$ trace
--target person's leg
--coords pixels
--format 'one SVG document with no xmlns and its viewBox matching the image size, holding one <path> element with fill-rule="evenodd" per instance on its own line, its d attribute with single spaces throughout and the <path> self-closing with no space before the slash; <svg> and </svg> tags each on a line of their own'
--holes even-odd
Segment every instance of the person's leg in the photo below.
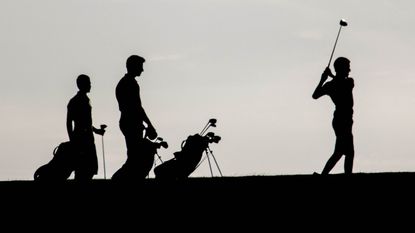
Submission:
<svg viewBox="0 0 415 233">
<path fill-rule="evenodd" d="M 77 181 L 86 181 L 91 180 L 94 174 L 91 172 L 91 168 L 87 165 L 86 160 L 85 158 L 81 158 L 78 162 L 78 164 L 74 172 L 74 179 Z"/>
<path fill-rule="evenodd" d="M 92 180 L 92 179 L 94 175 L 94 174 L 89 171 L 87 171 L 83 169 L 79 169 L 75 171 L 75 175 L 74 179 L 78 181 L 87 181 Z"/>
<path fill-rule="evenodd" d="M 98 169 L 98 165 L 95 145 L 93 141 L 93 140 L 88 139 L 90 140 L 85 140 L 81 143 L 79 144 L 80 146 L 80 152 L 75 171 L 75 180 L 81 181 L 85 181 L 92 180 L 93 176 L 97 173 Z"/>
<path fill-rule="evenodd" d="M 336 142 L 334 154 L 330 158 L 327 162 L 323 170 L 322 174 L 328 174 L 336 164 L 341 158 L 343 154 L 346 155 L 345 160 L 344 167 L 346 175 L 352 172 L 354 153 L 353 138 L 352 131 L 352 127 L 353 121 L 350 121 L 347 119 L 337 117 L 336 119 L 333 119 L 333 128 L 335 132 L 336 138 Z"/>
<path fill-rule="evenodd" d="M 345 157 L 345 162 L 344 166 L 345 174 L 352 174 L 353 166 L 354 157 L 354 153 L 349 153 L 351 154 L 346 154 Z"/>
<path fill-rule="evenodd" d="M 130 157 L 138 154 L 139 148 L 139 144 L 142 139 L 141 135 L 142 131 L 140 128 L 129 125 L 123 124 L 119 126 L 125 138 L 127 150 L 127 157 Z"/>
<path fill-rule="evenodd" d="M 138 145 L 139 139 L 136 135 L 129 133 L 131 134 L 124 134 L 126 143 L 127 151 L 127 157 L 129 157 L 134 156 L 138 154 Z"/>
<path fill-rule="evenodd" d="M 333 127 L 336 135 L 336 139 L 334 152 L 333 154 L 326 163 L 324 168 L 322 172 L 322 175 L 326 175 L 330 173 L 330 172 L 341 158 L 343 154 L 344 140 L 344 139 L 341 135 L 341 127 L 340 127 L 333 122 Z"/>
<path fill-rule="evenodd" d="M 331 157 L 329 159 L 325 165 L 325 166 L 322 172 L 322 175 L 326 175 L 329 174 L 329 173 L 340 159 L 342 156 L 342 154 L 338 152 L 335 151 Z"/>
<path fill-rule="evenodd" d="M 120 128 L 125 138 L 127 150 L 127 159 L 125 163 L 120 170 L 121 170 L 117 176 L 118 179 L 128 180 L 129 179 L 134 179 L 137 172 L 137 167 L 139 164 L 140 145 L 142 140 L 143 140 L 142 135 L 142 128 L 136 127 L 133 125 L 121 125 L 120 123 Z"/>
<path fill-rule="evenodd" d="M 346 140 L 346 149 L 345 158 L 345 162 L 344 166 L 345 174 L 352 174 L 353 169 L 354 153 L 355 155 L 354 149 L 353 136 L 351 131 Z"/>
</svg>

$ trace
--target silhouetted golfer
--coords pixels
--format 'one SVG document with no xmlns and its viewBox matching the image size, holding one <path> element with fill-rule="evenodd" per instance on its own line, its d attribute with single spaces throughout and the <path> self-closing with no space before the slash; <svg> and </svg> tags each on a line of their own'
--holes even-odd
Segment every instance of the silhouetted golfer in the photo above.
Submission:
<svg viewBox="0 0 415 233">
<path fill-rule="evenodd" d="M 353 96 L 352 92 L 354 85 L 354 80 L 349 77 L 350 67 L 350 61 L 346 58 L 340 57 L 334 62 L 334 66 L 336 73 L 334 77 L 329 67 L 327 67 L 321 76 L 321 79 L 312 96 L 315 100 L 322 96 L 329 95 L 336 107 L 334 113 L 332 124 L 336 137 L 335 149 L 333 154 L 327 162 L 322 172 L 325 175 L 329 173 L 343 155 L 345 156 L 344 170 L 346 174 L 351 174 L 353 169 L 354 149 L 352 129 L 353 121 Z M 326 82 L 329 76 L 334 78 L 330 81 Z"/>
<path fill-rule="evenodd" d="M 87 94 L 91 89 L 91 85 L 90 78 L 86 75 L 82 74 L 78 76 L 76 81 L 79 90 L 77 94 L 69 101 L 67 115 L 67 130 L 71 143 L 76 151 L 75 180 L 91 180 L 98 170 L 97 157 L 93 133 L 96 133 L 101 135 L 105 134 L 105 130 L 93 127 L 90 101 Z"/>
<path fill-rule="evenodd" d="M 119 123 L 121 131 L 125 137 L 127 149 L 127 154 L 128 158 L 135 157 L 140 153 L 140 147 L 144 138 L 143 133 L 144 129 L 146 129 L 146 134 L 149 138 L 154 139 L 157 137 L 156 131 L 142 106 L 140 95 L 140 88 L 135 77 L 139 77 L 143 71 L 143 66 L 145 59 L 137 55 L 132 55 L 127 60 L 126 64 L 127 72 L 119 82 L 116 88 L 116 96 L 121 114 Z M 143 125 L 146 124 L 147 128 Z"/>
</svg>

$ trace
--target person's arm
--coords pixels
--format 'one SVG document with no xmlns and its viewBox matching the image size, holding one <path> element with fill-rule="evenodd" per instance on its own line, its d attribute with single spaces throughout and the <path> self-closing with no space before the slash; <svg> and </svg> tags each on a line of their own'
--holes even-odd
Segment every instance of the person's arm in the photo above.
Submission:
<svg viewBox="0 0 415 233">
<path fill-rule="evenodd" d="M 148 126 L 146 130 L 146 133 L 149 138 L 152 139 L 157 137 L 157 133 L 155 129 L 147 115 L 144 109 L 144 108 L 140 107 L 142 108 L 143 120 Z"/>
<path fill-rule="evenodd" d="M 325 83 L 329 76 L 332 77 L 333 77 L 333 75 L 329 67 L 327 67 L 323 73 L 322 73 L 320 81 L 317 86 L 314 92 L 313 93 L 312 97 L 313 99 L 317 99 L 326 94 L 326 93 L 323 87 L 324 83 Z"/>
<path fill-rule="evenodd" d="M 66 126 L 69 139 L 71 142 L 73 139 L 73 126 L 72 124 L 73 120 L 71 112 L 69 108 L 68 106 L 68 108 L 66 122 Z"/>
</svg>

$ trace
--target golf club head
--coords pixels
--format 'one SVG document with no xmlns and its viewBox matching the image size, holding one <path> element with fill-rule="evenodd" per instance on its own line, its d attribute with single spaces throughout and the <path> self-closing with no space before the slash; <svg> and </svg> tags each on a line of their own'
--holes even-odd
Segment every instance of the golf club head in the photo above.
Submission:
<svg viewBox="0 0 415 233">
<path fill-rule="evenodd" d="M 346 20 L 342 19 L 340 21 L 340 25 L 343 26 L 348 26 L 348 24 Z"/>
<path fill-rule="evenodd" d="M 216 135 L 213 137 L 209 138 L 209 143 L 217 143 L 215 144 L 219 143 L 220 139 L 221 141 L 221 137 Z"/>
<path fill-rule="evenodd" d="M 212 139 L 211 141 L 214 143 L 220 143 L 218 142 L 222 139 L 220 138 L 222 137 L 218 136 L 215 135 Z"/>
<path fill-rule="evenodd" d="M 167 149 L 168 147 L 168 143 L 164 141 L 163 140 L 160 144 L 163 148 Z"/>
<path fill-rule="evenodd" d="M 104 129 L 108 126 L 104 124 L 100 125 L 101 130 L 102 129 Z"/>
<path fill-rule="evenodd" d="M 209 143 L 218 143 L 221 139 L 221 137 L 216 135 L 212 132 L 210 132 L 206 134 L 207 139 L 208 137 Z"/>
<path fill-rule="evenodd" d="M 211 125 L 215 125 L 217 121 L 218 120 L 213 118 L 209 120 L 209 122 Z"/>
<path fill-rule="evenodd" d="M 216 135 L 212 132 L 210 132 L 206 134 L 207 137 L 211 137 L 210 138 L 215 136 Z"/>
</svg>

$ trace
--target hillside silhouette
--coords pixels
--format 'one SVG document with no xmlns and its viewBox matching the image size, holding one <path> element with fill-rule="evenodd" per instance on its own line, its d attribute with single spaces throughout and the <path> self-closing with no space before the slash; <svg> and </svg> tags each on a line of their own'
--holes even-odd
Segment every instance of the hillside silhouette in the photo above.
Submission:
<svg viewBox="0 0 415 233">
<path fill-rule="evenodd" d="M 71 219 L 77 212 L 77 217 L 110 218 L 112 224 L 124 222 L 129 225 L 135 225 L 134 219 L 144 221 L 151 220 L 156 223 L 167 220 L 185 224 L 196 221 L 207 225 L 223 223 L 227 226 L 243 227 L 244 224 L 263 226 L 276 226 L 276 224 L 288 224 L 284 221 L 293 221 L 301 223 L 313 221 L 317 224 L 323 224 L 330 219 L 344 218 L 346 215 L 353 219 L 353 224 L 361 223 L 368 224 L 368 218 L 386 218 L 404 215 L 401 209 L 412 210 L 415 202 L 415 192 L 412 186 L 415 176 L 411 171 L 400 173 L 358 173 L 349 175 L 335 174 L 326 176 L 312 175 L 251 176 L 241 177 L 190 178 L 180 181 L 161 182 L 154 179 L 147 179 L 142 182 L 121 183 L 110 180 L 93 180 L 89 183 L 79 183 L 71 179 L 61 183 L 53 183 L 29 181 L 0 181 L 0 192 L 3 200 L 7 200 L 2 210 L 6 213 L 23 210 L 37 212 L 42 210 L 44 214 L 34 216 L 41 219 L 47 216 L 57 217 L 61 219 Z"/>
<path fill-rule="evenodd" d="M 203 199 L 208 202 L 225 201 L 229 203 L 235 202 L 243 198 L 246 204 L 266 201 L 270 204 L 278 202 L 284 198 L 303 197 L 298 201 L 306 204 L 309 198 L 312 203 L 313 198 L 328 200 L 330 195 L 338 194 L 339 196 L 358 195 L 363 200 L 367 194 L 370 201 L 372 194 L 377 196 L 387 194 L 391 197 L 404 197 L 414 193 L 411 183 L 415 180 L 415 173 L 409 172 L 399 172 L 397 173 L 356 173 L 351 175 L 337 174 L 325 176 L 307 175 L 250 176 L 236 177 L 210 177 L 190 178 L 180 181 L 161 181 L 153 179 L 146 179 L 141 182 L 116 182 L 108 180 L 95 179 L 88 183 L 79 183 L 73 180 L 68 180 L 64 182 L 9 181 L 0 181 L 0 191 L 3 197 L 17 199 L 21 196 L 29 195 L 39 200 L 47 199 L 49 195 L 69 200 L 77 200 L 77 194 L 88 193 L 98 201 L 105 199 L 109 202 L 120 195 L 126 199 L 130 196 L 136 197 L 140 196 L 154 199 L 155 205 L 164 204 L 164 200 L 174 199 L 181 200 Z"/>
</svg>

